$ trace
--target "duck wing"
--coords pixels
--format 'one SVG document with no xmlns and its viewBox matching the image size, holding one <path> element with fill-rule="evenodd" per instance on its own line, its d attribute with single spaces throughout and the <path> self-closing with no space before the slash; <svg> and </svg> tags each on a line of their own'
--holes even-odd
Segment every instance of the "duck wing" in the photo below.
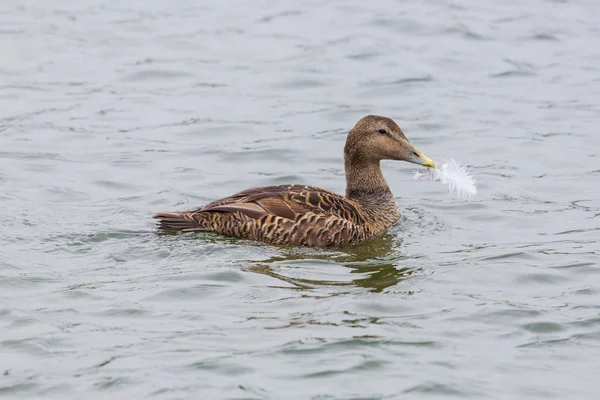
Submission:
<svg viewBox="0 0 600 400">
<path fill-rule="evenodd" d="M 280 185 L 255 188 L 245 190 L 228 197 L 214 201 L 190 213 L 209 212 L 240 213 L 252 218 L 259 218 L 270 215 L 295 221 L 299 216 L 309 213 L 326 216 L 333 216 L 358 225 L 364 224 L 366 220 L 357 203 L 333 192 L 313 186 L 299 185 Z"/>
<path fill-rule="evenodd" d="M 212 202 L 199 209 L 191 211 L 158 213 L 153 217 L 158 219 L 162 229 L 173 231 L 186 232 L 196 231 L 211 232 L 279 244 L 305 245 L 316 246 L 345 245 L 359 241 L 372 234 L 373 227 L 361 210 L 359 204 L 340 195 L 317 187 L 300 185 L 282 185 L 249 189 Z"/>
</svg>

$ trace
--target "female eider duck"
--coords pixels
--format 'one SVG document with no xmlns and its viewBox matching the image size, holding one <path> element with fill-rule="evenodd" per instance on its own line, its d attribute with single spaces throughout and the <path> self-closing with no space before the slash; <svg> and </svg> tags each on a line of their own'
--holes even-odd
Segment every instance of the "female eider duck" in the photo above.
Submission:
<svg viewBox="0 0 600 400">
<path fill-rule="evenodd" d="M 159 219 L 161 228 L 168 231 L 187 232 L 211 232 L 275 244 L 315 246 L 344 246 L 353 245 L 385 232 L 401 217 L 394 198 L 380 168 L 380 160 L 400 160 L 435 168 L 435 163 L 427 157 L 410 142 L 396 123 L 392 119 L 379 116 L 366 116 L 360 120 L 348 134 L 344 150 L 344 160 L 346 179 L 346 197 L 317 187 L 301 185 L 285 185 L 261 187 L 246 190 L 225 198 L 214 201 L 194 211 L 158 213 L 153 217 Z"/>
</svg>

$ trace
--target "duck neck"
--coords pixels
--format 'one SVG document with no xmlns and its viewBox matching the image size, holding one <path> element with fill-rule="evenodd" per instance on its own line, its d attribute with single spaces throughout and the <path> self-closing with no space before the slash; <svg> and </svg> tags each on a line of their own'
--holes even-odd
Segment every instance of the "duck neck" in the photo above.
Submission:
<svg viewBox="0 0 600 400">
<path fill-rule="evenodd" d="M 396 207 L 394 197 L 384 177 L 381 169 L 379 160 L 354 160 L 347 156 L 344 161 L 345 165 L 346 183 L 346 197 L 357 202 L 367 209 L 375 211 L 377 209 L 387 209 L 391 206 Z"/>
</svg>

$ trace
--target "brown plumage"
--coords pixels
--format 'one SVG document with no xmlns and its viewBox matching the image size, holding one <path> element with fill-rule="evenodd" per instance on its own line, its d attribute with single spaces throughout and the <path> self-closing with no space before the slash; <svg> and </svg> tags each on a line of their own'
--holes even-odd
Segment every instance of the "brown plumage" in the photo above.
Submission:
<svg viewBox="0 0 600 400">
<path fill-rule="evenodd" d="M 434 163 L 410 143 L 396 123 L 388 118 L 377 116 L 367 116 L 359 120 L 348 135 L 344 151 L 344 160 L 347 184 L 346 197 L 317 187 L 301 185 L 286 185 L 263 187 L 246 190 L 225 198 L 214 201 L 197 210 L 181 212 L 164 212 L 155 215 L 162 229 L 170 231 L 188 232 L 193 231 L 210 232 L 278 244 L 317 246 L 341 246 L 352 245 L 383 233 L 399 219 L 400 215 L 393 196 L 380 168 L 380 161 L 386 159 L 406 161 L 434 168 Z"/>
</svg>

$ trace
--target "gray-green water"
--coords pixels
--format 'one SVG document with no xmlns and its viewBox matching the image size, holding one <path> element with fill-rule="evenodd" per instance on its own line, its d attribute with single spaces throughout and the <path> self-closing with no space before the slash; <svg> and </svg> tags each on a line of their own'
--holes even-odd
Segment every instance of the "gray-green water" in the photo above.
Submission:
<svg viewBox="0 0 600 400">
<path fill-rule="evenodd" d="M 4 0 L 0 12 L 0 396 L 11 398 L 76 399 L 393 399 L 400 398 L 589 399 L 597 397 L 600 350 L 600 131 L 600 4 L 596 1 L 314 1 L 32 1 Z M 207 235 L 157 236 L 150 216 L 154 212 L 191 208 L 248 187 L 286 183 L 308 183 L 344 193 L 342 150 L 347 130 L 368 112 L 393 117 L 428 156 L 438 160 L 451 157 L 471 166 L 479 183 L 479 194 L 472 202 L 455 202 L 440 183 L 413 182 L 411 164 L 388 162 L 383 166 L 404 217 L 385 238 L 350 251 L 280 248 Z"/>
</svg>

